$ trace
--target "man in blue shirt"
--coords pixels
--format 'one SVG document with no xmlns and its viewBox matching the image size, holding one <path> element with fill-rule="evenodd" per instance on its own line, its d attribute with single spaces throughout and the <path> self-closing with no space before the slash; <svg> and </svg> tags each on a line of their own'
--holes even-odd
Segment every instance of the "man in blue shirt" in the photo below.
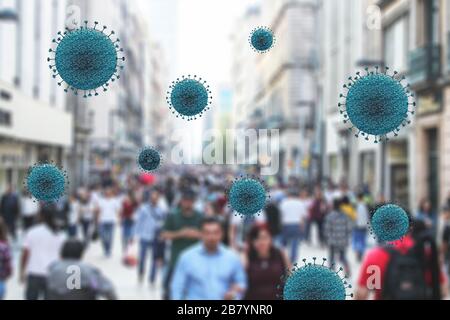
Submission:
<svg viewBox="0 0 450 320">
<path fill-rule="evenodd" d="M 145 270 L 145 261 L 147 256 L 147 252 L 151 249 L 152 253 L 152 264 L 149 279 L 152 284 L 156 278 L 157 261 L 160 257 L 159 250 L 164 250 L 163 246 L 161 249 L 161 242 L 158 238 L 160 234 L 163 224 L 165 218 L 165 214 L 162 209 L 158 206 L 160 195 L 158 190 L 154 189 L 150 193 L 148 202 L 141 205 L 136 214 L 135 235 L 139 242 L 139 264 L 138 271 L 139 281 L 142 282 Z"/>
<path fill-rule="evenodd" d="M 193 246 L 184 252 L 179 259 L 176 265 L 174 276 L 171 285 L 171 298 L 174 300 L 218 300 L 223 299 L 227 300 L 240 299 L 243 295 L 246 288 L 246 276 L 241 262 L 237 254 L 221 244 L 223 233 L 222 227 L 219 221 L 214 218 L 205 218 L 202 223 L 201 232 L 201 242 Z"/>
</svg>

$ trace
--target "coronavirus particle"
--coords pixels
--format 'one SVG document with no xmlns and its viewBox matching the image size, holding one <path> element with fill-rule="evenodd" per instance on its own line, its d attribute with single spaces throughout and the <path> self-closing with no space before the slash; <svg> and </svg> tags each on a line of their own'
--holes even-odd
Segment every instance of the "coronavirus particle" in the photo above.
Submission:
<svg viewBox="0 0 450 320">
<path fill-rule="evenodd" d="M 187 77 L 183 76 L 173 81 L 167 93 L 166 99 L 170 109 L 175 114 L 179 117 L 189 120 L 195 120 L 210 108 L 212 98 L 209 86 L 205 81 L 195 75 L 192 78 L 189 74 Z"/>
<path fill-rule="evenodd" d="M 323 258 L 322 264 L 316 264 L 316 259 L 314 256 L 313 262 L 308 263 L 303 259 L 304 266 L 300 266 L 295 262 L 293 269 L 288 271 L 286 275 L 281 277 L 283 283 L 277 287 L 281 293 L 279 296 L 284 300 L 344 300 L 348 297 L 353 297 L 353 294 L 348 294 L 346 290 L 351 289 L 351 285 L 347 281 L 347 277 L 343 274 L 343 269 L 339 267 L 338 271 L 325 265 L 327 259 Z"/>
<path fill-rule="evenodd" d="M 140 151 L 138 155 L 137 162 L 142 171 L 148 172 L 152 172 L 156 170 L 161 166 L 162 160 L 161 154 L 158 151 L 158 150 L 152 147 L 145 147 Z"/>
<path fill-rule="evenodd" d="M 357 72 L 355 77 L 348 77 L 348 83 L 343 86 L 347 91 L 345 94 L 341 94 L 340 98 L 345 100 L 345 102 L 339 102 L 338 107 L 339 111 L 343 117 L 343 123 L 351 123 L 350 131 L 354 133 L 356 137 L 362 136 L 369 140 L 369 136 L 374 136 L 374 142 L 377 143 L 383 140 L 388 140 L 388 134 L 391 133 L 396 137 L 401 127 L 405 126 L 411 122 L 409 116 L 413 115 L 415 106 L 414 97 L 409 88 L 409 84 L 403 84 L 405 77 L 398 78 L 398 74 L 395 70 L 392 74 L 388 74 L 389 68 L 386 67 L 386 73 L 379 72 L 379 68 L 376 66 L 374 71 L 369 71 L 369 68 L 365 68 L 365 75 Z"/>
<path fill-rule="evenodd" d="M 369 225 L 371 233 L 379 242 L 391 242 L 401 240 L 408 232 L 410 228 L 410 218 L 406 211 L 399 206 L 392 204 L 388 204 L 378 207 L 373 213 Z"/>
<path fill-rule="evenodd" d="M 243 176 L 241 178 L 235 179 L 228 191 L 228 196 L 229 206 L 239 215 L 243 217 L 251 217 L 260 214 L 264 208 L 269 197 L 266 190 L 264 183 L 255 177 Z"/>
<path fill-rule="evenodd" d="M 124 68 L 123 63 L 126 59 L 123 55 L 123 49 L 119 46 L 120 39 L 113 39 L 114 31 L 107 32 L 107 26 L 99 27 L 96 21 L 93 27 L 89 27 L 86 20 L 84 25 L 77 29 L 71 30 L 68 29 L 64 32 L 58 32 L 58 37 L 52 40 L 57 48 L 48 50 L 52 56 L 47 58 L 51 70 L 55 79 L 61 79 L 58 83 L 59 87 L 65 85 L 65 92 L 72 90 L 77 96 L 79 91 L 83 92 L 84 97 L 98 96 L 98 89 L 106 91 L 110 83 L 120 78 L 119 71 Z"/>
<path fill-rule="evenodd" d="M 261 26 L 254 29 L 251 33 L 249 37 L 249 42 L 251 46 L 256 52 L 263 53 L 268 51 L 272 48 L 275 43 L 275 38 L 273 33 L 271 29 L 266 27 Z"/>
<path fill-rule="evenodd" d="M 25 186 L 28 191 L 36 201 L 51 202 L 56 201 L 67 191 L 68 179 L 66 172 L 61 169 L 53 163 L 38 163 L 29 168 L 28 174 L 25 181 Z"/>
</svg>

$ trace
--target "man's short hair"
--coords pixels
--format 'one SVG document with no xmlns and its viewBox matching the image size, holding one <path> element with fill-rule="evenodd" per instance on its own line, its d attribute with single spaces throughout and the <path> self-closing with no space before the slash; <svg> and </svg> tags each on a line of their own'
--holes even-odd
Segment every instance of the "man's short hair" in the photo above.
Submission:
<svg viewBox="0 0 450 320">
<path fill-rule="evenodd" d="M 61 250 L 61 258 L 65 260 L 79 260 L 82 258 L 84 251 L 84 245 L 81 241 L 74 239 L 70 239 L 65 242 Z"/>
<path fill-rule="evenodd" d="M 217 224 L 222 230 L 223 232 L 223 226 L 222 221 L 215 217 L 205 217 L 204 219 L 203 217 L 201 224 L 201 226 L 202 230 L 204 226 L 208 224 Z"/>
</svg>

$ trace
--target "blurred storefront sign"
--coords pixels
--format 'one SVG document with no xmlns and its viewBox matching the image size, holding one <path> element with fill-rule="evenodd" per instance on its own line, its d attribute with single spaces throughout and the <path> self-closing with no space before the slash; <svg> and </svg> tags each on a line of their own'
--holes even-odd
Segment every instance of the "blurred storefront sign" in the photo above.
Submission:
<svg viewBox="0 0 450 320">
<path fill-rule="evenodd" d="M 423 115 L 427 114 L 441 111 L 442 105 L 440 97 L 435 94 L 429 94 L 425 95 L 421 95 L 417 97 L 417 115 Z"/>
</svg>

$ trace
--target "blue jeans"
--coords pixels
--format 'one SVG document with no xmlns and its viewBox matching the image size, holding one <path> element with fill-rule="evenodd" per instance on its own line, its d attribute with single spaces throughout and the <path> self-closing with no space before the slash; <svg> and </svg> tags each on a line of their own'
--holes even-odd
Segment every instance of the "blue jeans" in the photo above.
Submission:
<svg viewBox="0 0 450 320">
<path fill-rule="evenodd" d="M 159 246 L 161 245 L 158 241 L 144 240 L 140 240 L 139 245 L 139 261 L 138 272 L 139 276 L 143 276 L 145 272 L 145 262 L 147 258 L 147 252 L 151 249 L 151 267 L 149 277 L 149 282 L 154 283 L 156 277 L 157 267 L 157 260 L 161 258 L 159 253 L 160 249 Z"/>
<path fill-rule="evenodd" d="M 3 300 L 5 296 L 6 292 L 6 284 L 4 280 L 0 280 L 0 300 Z"/>
<path fill-rule="evenodd" d="M 366 246 L 366 235 L 367 231 L 366 228 L 361 228 L 355 227 L 353 230 L 353 247 L 357 254 L 363 256 L 361 255 L 365 252 Z"/>
<path fill-rule="evenodd" d="M 76 224 L 70 224 L 69 226 L 68 224 L 67 232 L 69 237 L 72 238 L 76 237 L 77 235 L 77 233 L 78 229 Z"/>
<path fill-rule="evenodd" d="M 129 219 L 125 219 L 122 223 L 122 239 L 123 251 L 125 252 L 128 246 L 128 245 L 131 241 L 133 236 L 133 232 L 134 224 L 133 220 Z"/>
<path fill-rule="evenodd" d="M 111 256 L 112 244 L 113 244 L 114 228 L 114 223 L 112 222 L 104 222 L 100 224 L 99 231 L 104 251 L 104 252 L 107 257 Z"/>
<path fill-rule="evenodd" d="M 299 245 L 302 238 L 302 233 L 300 229 L 300 225 L 298 224 L 287 224 L 282 227 L 282 235 L 281 233 L 283 247 L 287 247 L 290 243 L 291 246 L 290 255 L 291 262 L 293 263 L 297 262 L 297 258 Z"/>
</svg>

